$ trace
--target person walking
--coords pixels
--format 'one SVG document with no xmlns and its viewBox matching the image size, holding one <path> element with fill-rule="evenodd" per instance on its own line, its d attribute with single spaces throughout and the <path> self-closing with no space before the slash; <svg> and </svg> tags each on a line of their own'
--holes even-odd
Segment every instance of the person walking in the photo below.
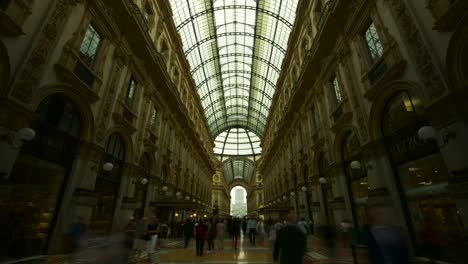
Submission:
<svg viewBox="0 0 468 264">
<path fill-rule="evenodd" d="M 216 225 L 216 237 L 217 245 L 219 250 L 223 250 L 224 249 L 224 245 L 225 229 L 226 228 L 223 220 L 221 218 Z"/>
<path fill-rule="evenodd" d="M 216 237 L 216 225 L 213 219 L 210 219 L 209 223 L 208 224 L 207 236 L 208 248 L 208 252 L 211 252 L 213 249 L 214 251 L 214 240 Z"/>
<path fill-rule="evenodd" d="M 147 231 L 147 232 L 149 236 L 149 240 L 147 244 L 148 249 L 147 250 L 149 255 L 155 252 L 156 245 L 159 231 L 159 226 L 157 218 L 154 215 L 151 219 L 150 224 L 148 224 Z"/>
<path fill-rule="evenodd" d="M 278 230 L 273 252 L 273 258 L 275 262 L 279 261 L 280 264 L 302 264 L 304 255 L 306 250 L 306 237 L 295 223 L 296 217 L 293 211 L 290 211 L 286 219 L 286 225 L 279 230 Z"/>
<path fill-rule="evenodd" d="M 185 248 L 187 248 L 188 247 L 190 238 L 193 236 L 194 230 L 194 226 L 190 219 L 186 219 L 185 223 L 183 227 L 184 232 L 184 236 Z"/>
<path fill-rule="evenodd" d="M 232 236 L 233 246 L 234 250 L 237 250 L 237 244 L 239 239 L 240 233 L 240 220 L 238 219 L 233 219 L 232 223 L 232 227 L 231 233 L 232 231 Z"/>
<path fill-rule="evenodd" d="M 242 222 L 242 232 L 244 237 L 245 237 L 247 229 L 247 220 L 244 216 L 244 218 Z"/>
<path fill-rule="evenodd" d="M 262 219 L 258 219 L 256 230 L 258 237 L 260 241 L 260 243 L 262 243 L 264 242 L 265 234 L 265 225 Z"/>
<path fill-rule="evenodd" d="M 253 218 L 252 218 L 248 220 L 248 227 L 249 233 L 250 243 L 255 246 L 256 235 L 257 221 Z"/>
<path fill-rule="evenodd" d="M 298 222 L 298 226 L 303 233 L 307 236 L 309 232 L 307 222 L 306 223 L 305 218 L 300 218 L 302 219 Z"/>
<path fill-rule="evenodd" d="M 196 248 L 196 255 L 199 256 L 203 256 L 203 253 L 204 241 L 206 237 L 207 230 L 207 226 L 205 225 L 201 219 L 200 219 L 198 224 L 195 228 Z"/>
</svg>

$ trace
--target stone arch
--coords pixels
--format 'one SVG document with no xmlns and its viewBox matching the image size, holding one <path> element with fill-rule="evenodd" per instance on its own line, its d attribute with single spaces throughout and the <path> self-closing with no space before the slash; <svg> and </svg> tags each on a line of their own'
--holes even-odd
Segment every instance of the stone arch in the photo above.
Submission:
<svg viewBox="0 0 468 264">
<path fill-rule="evenodd" d="M 122 138 L 124 142 L 126 151 L 125 160 L 125 162 L 132 163 L 133 163 L 134 157 L 134 148 L 132 140 L 130 135 L 127 133 L 125 128 L 121 126 L 115 126 L 107 131 L 102 143 L 103 146 L 105 147 L 106 142 L 110 135 L 114 133 L 119 133 Z"/>
<path fill-rule="evenodd" d="M 7 87 L 9 86 L 10 78 L 11 74 L 10 61 L 7 50 L 3 42 L 4 41 L 0 41 L 0 95 L 6 94 L 7 92 Z"/>
<path fill-rule="evenodd" d="M 422 100 L 422 88 L 417 84 L 412 82 L 404 81 L 394 81 L 391 82 L 381 89 L 380 93 L 376 96 L 371 108 L 369 116 L 369 130 L 370 140 L 374 141 L 382 138 L 381 124 L 382 116 L 382 112 L 386 106 L 388 101 L 395 95 L 400 92 L 407 91 L 411 98 L 413 102 L 417 113 L 423 113 L 424 104 Z"/>
<path fill-rule="evenodd" d="M 244 188 L 248 191 L 249 190 L 248 185 L 248 183 L 242 180 L 237 179 L 235 180 L 234 181 L 230 183 L 229 187 L 229 191 L 231 191 L 234 187 L 239 186 L 243 187 Z"/>
<path fill-rule="evenodd" d="M 352 125 L 348 124 L 348 125 L 343 126 L 335 135 L 333 147 L 333 155 L 334 161 L 342 161 L 343 153 L 343 147 L 342 149 L 343 144 L 348 138 L 349 136 L 354 134 L 358 139 L 358 141 L 360 141 L 358 136 L 359 132 L 357 128 Z"/>
<path fill-rule="evenodd" d="M 320 174 L 320 162 L 322 157 L 324 157 L 328 162 L 329 164 L 329 159 L 325 150 L 323 149 L 319 149 L 315 151 L 314 150 L 314 155 L 312 161 L 312 167 L 313 175 L 309 175 L 314 177 Z"/>
<path fill-rule="evenodd" d="M 143 156 L 143 155 L 147 154 L 149 158 L 150 162 L 150 172 L 152 175 L 156 175 L 156 173 L 158 170 L 156 167 L 157 163 L 156 161 L 156 157 L 154 153 L 154 149 L 151 147 L 145 146 L 141 152 L 138 156 L 138 162 L 140 162 L 140 160 Z"/>
<path fill-rule="evenodd" d="M 447 67 L 447 73 L 448 81 L 450 85 L 450 89 L 457 90 L 463 90 L 467 89 L 468 85 L 468 16 L 464 16 L 466 17 L 460 22 L 458 27 L 453 35 L 451 39 L 447 50 L 446 59 Z"/>
<path fill-rule="evenodd" d="M 53 84 L 40 88 L 34 97 L 31 103 L 31 106 L 33 110 L 37 109 L 42 101 L 48 97 L 54 94 L 62 94 L 69 99 L 80 112 L 81 131 L 81 139 L 91 142 L 95 131 L 95 122 L 93 112 L 89 104 L 84 96 L 67 84 L 59 83 L 61 84 Z"/>
</svg>

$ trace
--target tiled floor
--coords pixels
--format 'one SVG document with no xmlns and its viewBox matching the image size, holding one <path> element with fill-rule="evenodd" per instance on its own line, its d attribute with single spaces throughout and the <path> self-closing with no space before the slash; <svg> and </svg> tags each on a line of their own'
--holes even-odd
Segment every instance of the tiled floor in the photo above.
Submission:
<svg viewBox="0 0 468 264">
<path fill-rule="evenodd" d="M 224 242 L 224 250 L 215 250 L 211 252 L 206 252 L 206 242 L 204 256 L 196 256 L 194 240 L 190 241 L 189 248 L 183 248 L 183 242 L 180 240 L 168 240 L 162 241 L 161 249 L 156 259 L 160 260 L 156 263 L 166 264 L 215 263 L 222 264 L 241 263 L 250 263 L 254 264 L 273 263 L 269 251 L 268 242 L 258 242 L 256 246 L 250 245 L 249 241 L 241 238 L 240 245 L 237 251 L 232 248 L 231 241 L 226 239 Z M 308 242 L 308 251 L 306 255 L 307 263 L 313 264 L 318 263 L 353 263 L 350 250 L 344 249 L 338 249 L 336 258 L 330 259 L 327 255 L 331 252 L 322 246 L 319 240 L 313 237 L 309 237 Z M 364 264 L 364 261 L 360 261 L 359 264 Z"/>
</svg>

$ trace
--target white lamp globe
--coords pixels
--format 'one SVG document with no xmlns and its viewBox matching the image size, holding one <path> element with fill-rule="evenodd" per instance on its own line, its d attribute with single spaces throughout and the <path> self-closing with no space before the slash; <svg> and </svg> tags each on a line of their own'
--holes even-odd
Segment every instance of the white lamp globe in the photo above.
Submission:
<svg viewBox="0 0 468 264">
<path fill-rule="evenodd" d="M 16 139 L 21 140 L 29 141 L 35 138 L 36 135 L 35 131 L 31 128 L 21 128 L 16 132 L 15 137 Z"/>
<path fill-rule="evenodd" d="M 326 179 L 324 177 L 320 177 L 319 179 L 319 183 L 322 184 L 326 184 Z"/>
<path fill-rule="evenodd" d="M 286 195 L 283 195 L 283 200 L 286 200 L 287 199 Z"/>
<path fill-rule="evenodd" d="M 146 178 L 142 178 L 140 181 L 140 182 L 142 185 L 146 185 L 148 183 L 148 179 Z"/>
<path fill-rule="evenodd" d="M 109 172 L 110 170 L 111 172 L 114 166 L 112 163 L 108 162 L 106 163 L 104 163 L 103 166 L 103 170 Z"/>
<path fill-rule="evenodd" d="M 302 186 L 301 189 L 303 192 L 307 191 L 307 187 L 306 186 Z"/>
<path fill-rule="evenodd" d="M 167 186 L 163 186 L 162 189 L 162 191 L 166 192 L 167 190 L 168 192 L 168 187 Z"/>
<path fill-rule="evenodd" d="M 179 192 L 176 192 L 176 196 L 180 197 L 181 196 L 181 192 L 177 191 Z"/>
<path fill-rule="evenodd" d="M 186 200 L 190 200 L 190 196 L 186 196 L 185 199 Z"/>
<path fill-rule="evenodd" d="M 295 192 L 291 192 L 290 194 L 291 196 L 295 196 Z"/>
<path fill-rule="evenodd" d="M 425 140 L 432 139 L 436 138 L 436 133 L 435 129 L 431 126 L 422 126 L 418 131 L 418 136 L 421 140 Z"/>
<path fill-rule="evenodd" d="M 355 160 L 350 163 L 350 167 L 353 169 L 360 169 L 361 167 L 361 163 L 359 161 Z"/>
</svg>

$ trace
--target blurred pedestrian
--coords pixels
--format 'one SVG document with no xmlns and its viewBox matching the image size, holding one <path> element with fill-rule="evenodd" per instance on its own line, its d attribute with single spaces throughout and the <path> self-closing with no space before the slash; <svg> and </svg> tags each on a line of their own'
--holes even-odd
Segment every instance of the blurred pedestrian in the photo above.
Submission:
<svg viewBox="0 0 468 264">
<path fill-rule="evenodd" d="M 196 255 L 199 256 L 203 256 L 204 241 L 206 237 L 207 230 L 207 226 L 204 224 L 202 219 L 200 219 L 198 224 L 195 228 L 196 248 Z"/>
<path fill-rule="evenodd" d="M 221 218 L 216 225 L 216 237 L 217 245 L 219 250 L 223 250 L 224 248 L 225 229 L 226 228 L 223 220 Z"/>
<path fill-rule="evenodd" d="M 308 230 L 307 221 L 306 223 L 305 218 L 300 218 L 302 219 L 298 222 L 298 226 L 303 233 L 307 236 L 309 232 Z"/>
<path fill-rule="evenodd" d="M 74 253 L 80 250 L 80 246 L 87 231 L 87 227 L 85 223 L 84 222 L 84 218 L 80 216 L 78 216 L 76 220 L 71 226 L 70 230 L 71 246 L 71 252 Z"/>
<path fill-rule="evenodd" d="M 398 227 L 385 222 L 382 216 L 380 211 L 384 208 L 380 208 L 376 210 L 371 210 L 367 217 L 367 222 L 364 226 L 363 231 L 363 238 L 367 243 L 370 263 L 375 264 L 410 264 L 408 249 L 406 242 L 406 238 L 402 230 Z"/>
<path fill-rule="evenodd" d="M 247 229 L 247 220 L 244 216 L 242 223 L 242 228 L 243 236 L 245 237 Z"/>
<path fill-rule="evenodd" d="M 258 237 L 261 243 L 264 241 L 265 235 L 265 225 L 262 219 L 260 217 L 257 222 L 257 226 L 256 230 L 258 235 Z"/>
<path fill-rule="evenodd" d="M 240 235 L 240 226 L 241 224 L 239 219 L 233 219 L 232 225 L 232 229 L 231 233 L 233 245 L 234 250 L 237 250 L 237 246 Z"/>
<path fill-rule="evenodd" d="M 214 251 L 214 240 L 216 237 L 216 225 L 213 219 L 211 218 L 208 222 L 207 238 L 208 246 L 208 252 L 211 252 L 213 249 Z M 205 222 L 207 222 L 206 220 Z"/>
<path fill-rule="evenodd" d="M 279 230 L 278 230 L 275 243 L 274 245 L 273 256 L 274 261 L 279 261 L 280 264 L 302 264 L 304 255 L 306 250 L 306 237 L 295 223 L 296 219 L 295 213 L 292 211 L 290 211 L 286 219 L 286 225 Z"/>
<path fill-rule="evenodd" d="M 149 241 L 147 243 L 147 248 L 148 254 L 151 254 L 155 252 L 156 245 L 158 237 L 159 229 L 158 219 L 154 216 L 151 219 L 149 225 L 148 223 L 147 232 L 149 237 Z"/>
<path fill-rule="evenodd" d="M 187 248 L 188 247 L 190 238 L 193 236 L 194 230 L 194 226 L 192 221 L 189 220 L 191 219 L 186 219 L 185 223 L 183 227 L 184 232 L 184 236 L 185 248 Z"/>
<path fill-rule="evenodd" d="M 250 241 L 251 244 L 255 246 L 256 234 L 257 222 L 254 218 L 250 218 L 252 219 L 249 219 L 247 224 L 248 228 L 249 235 Z"/>
</svg>

